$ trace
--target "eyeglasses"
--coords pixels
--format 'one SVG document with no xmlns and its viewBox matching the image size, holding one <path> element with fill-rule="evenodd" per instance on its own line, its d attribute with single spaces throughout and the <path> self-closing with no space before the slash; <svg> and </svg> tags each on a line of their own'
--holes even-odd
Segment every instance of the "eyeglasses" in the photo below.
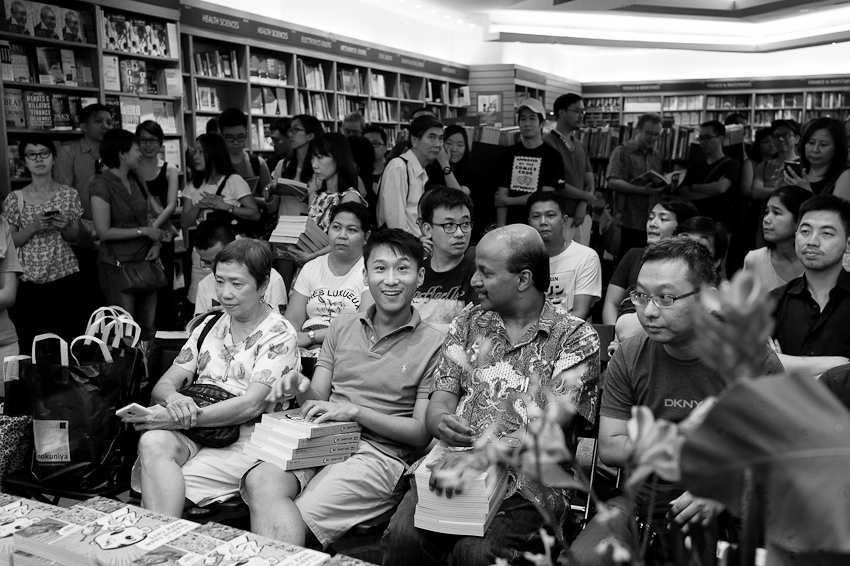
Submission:
<svg viewBox="0 0 850 566">
<path fill-rule="evenodd" d="M 156 138 L 140 138 L 139 140 L 139 144 L 142 145 L 155 145 L 160 143 L 158 139 Z"/>
<path fill-rule="evenodd" d="M 787 132 L 780 134 L 776 133 L 771 136 L 773 139 L 787 141 L 791 139 L 795 134 L 791 132 Z"/>
<path fill-rule="evenodd" d="M 720 136 L 714 135 L 701 135 L 697 137 L 697 142 L 702 143 L 710 141 L 711 139 L 719 137 Z"/>
<path fill-rule="evenodd" d="M 290 135 L 295 135 L 299 132 L 306 132 L 306 130 L 302 128 L 292 127 L 288 129 L 287 133 Z"/>
<path fill-rule="evenodd" d="M 450 234 L 455 233 L 459 226 L 463 233 L 469 233 L 473 225 L 473 222 L 465 222 L 459 223 L 448 222 L 450 223 L 434 224 L 432 225 L 436 226 L 440 226 L 446 234 Z"/>
<path fill-rule="evenodd" d="M 37 158 L 42 158 L 40 159 L 45 160 L 52 155 L 49 150 L 45 149 L 37 152 L 26 152 L 25 155 L 26 158 L 32 161 L 36 161 Z"/>
<path fill-rule="evenodd" d="M 568 108 L 567 111 L 569 112 L 573 112 L 580 115 L 584 115 L 586 114 L 586 110 L 584 109 L 576 109 Z"/>
<path fill-rule="evenodd" d="M 383 142 L 379 141 L 375 141 L 371 142 L 371 145 L 374 147 L 372 148 L 377 148 L 381 147 L 385 145 Z"/>
<path fill-rule="evenodd" d="M 247 137 L 246 134 L 240 134 L 235 136 L 233 135 L 227 135 L 223 136 L 226 142 L 231 143 L 237 142 L 240 143 L 245 141 Z"/>
<path fill-rule="evenodd" d="M 650 296 L 645 293 L 634 291 L 630 293 L 631 302 L 638 307 L 646 307 L 650 299 L 659 308 L 670 308 L 674 305 L 675 301 L 694 295 L 700 292 L 699 288 L 688 293 L 680 295 L 661 294 L 652 296 Z"/>
</svg>

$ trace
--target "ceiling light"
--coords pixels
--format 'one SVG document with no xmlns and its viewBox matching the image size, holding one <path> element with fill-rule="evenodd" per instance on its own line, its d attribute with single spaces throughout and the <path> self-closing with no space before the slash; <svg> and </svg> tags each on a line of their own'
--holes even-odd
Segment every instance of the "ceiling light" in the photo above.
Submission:
<svg viewBox="0 0 850 566">
<path fill-rule="evenodd" d="M 475 28 L 475 24 L 470 23 L 469 26 L 471 28 Z"/>
<path fill-rule="evenodd" d="M 422 7 L 422 5 L 420 4 L 416 4 L 415 6 L 417 9 L 421 9 Z"/>
<path fill-rule="evenodd" d="M 431 10 L 430 11 L 431 14 L 436 14 L 437 12 L 437 10 L 433 9 Z"/>
<path fill-rule="evenodd" d="M 451 15 L 449 14 L 447 14 L 444 16 L 446 19 L 450 19 L 451 17 Z"/>
</svg>

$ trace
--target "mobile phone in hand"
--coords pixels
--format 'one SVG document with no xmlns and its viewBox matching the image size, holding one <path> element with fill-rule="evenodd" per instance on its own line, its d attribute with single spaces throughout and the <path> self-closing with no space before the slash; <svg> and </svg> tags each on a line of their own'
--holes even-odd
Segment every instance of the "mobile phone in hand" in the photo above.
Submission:
<svg viewBox="0 0 850 566">
<path fill-rule="evenodd" d="M 784 161 L 784 166 L 786 170 L 792 171 L 799 177 L 803 176 L 802 166 L 800 162 L 796 161 Z"/>
<path fill-rule="evenodd" d="M 43 215 L 43 218 L 48 219 L 49 219 L 56 216 L 60 213 L 58 210 L 48 210 L 50 211 L 46 211 Z"/>
<path fill-rule="evenodd" d="M 137 403 L 132 403 L 116 411 L 116 416 L 121 417 L 129 416 L 130 417 L 139 417 L 148 415 L 152 413 L 150 409 L 141 405 Z"/>
</svg>

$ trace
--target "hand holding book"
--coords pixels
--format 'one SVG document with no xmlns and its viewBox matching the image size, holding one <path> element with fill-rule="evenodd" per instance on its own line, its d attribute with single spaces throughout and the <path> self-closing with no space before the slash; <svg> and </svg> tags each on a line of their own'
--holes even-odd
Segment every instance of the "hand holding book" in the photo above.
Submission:
<svg viewBox="0 0 850 566">
<path fill-rule="evenodd" d="M 315 400 L 308 400 L 301 408 L 305 420 L 310 421 L 316 424 L 331 421 L 351 422 L 355 421 L 360 412 L 360 407 L 352 403 L 323 401 Z"/>
</svg>

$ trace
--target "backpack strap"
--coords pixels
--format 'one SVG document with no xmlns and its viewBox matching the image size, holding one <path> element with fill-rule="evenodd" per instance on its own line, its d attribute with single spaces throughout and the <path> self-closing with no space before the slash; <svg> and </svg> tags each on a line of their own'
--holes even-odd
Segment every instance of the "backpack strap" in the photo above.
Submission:
<svg viewBox="0 0 850 566">
<path fill-rule="evenodd" d="M 409 196 L 410 186 L 410 179 L 409 162 L 403 156 L 399 156 L 399 157 L 405 164 L 406 175 L 407 187 L 407 192 Z"/>
<path fill-rule="evenodd" d="M 249 159 L 253 172 L 256 176 L 260 176 L 260 165 L 259 156 L 254 153 L 249 154 Z"/>
<path fill-rule="evenodd" d="M 221 196 L 222 193 L 228 180 L 231 175 L 226 175 L 223 179 L 219 185 L 215 194 L 217 196 Z"/>
</svg>

